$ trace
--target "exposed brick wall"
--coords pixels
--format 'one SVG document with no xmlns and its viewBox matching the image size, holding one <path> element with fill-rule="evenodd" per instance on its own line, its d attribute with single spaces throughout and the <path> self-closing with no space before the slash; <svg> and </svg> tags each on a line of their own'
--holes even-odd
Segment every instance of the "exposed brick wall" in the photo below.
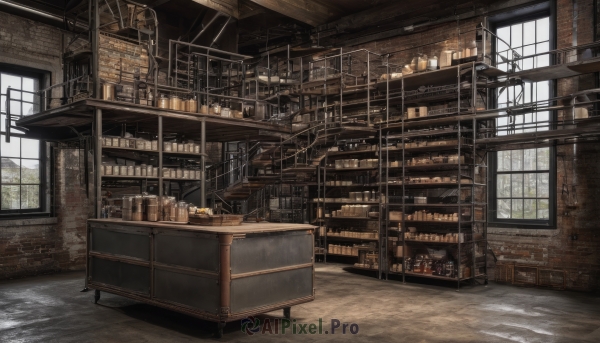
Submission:
<svg viewBox="0 0 600 343">
<path fill-rule="evenodd" d="M 77 150 L 63 150 L 56 154 L 55 168 L 57 184 L 56 198 L 57 218 L 47 218 L 0 220 L 0 279 L 12 278 L 64 270 L 84 269 L 85 235 L 85 222 L 89 210 L 84 186 L 81 182 L 83 161 L 77 154 Z M 69 39 L 68 35 L 53 27 L 2 12 L 0 12 L 0 63 L 5 63 L 44 70 L 51 73 L 51 78 L 45 87 L 62 81 L 62 73 L 61 52 L 65 42 Z"/>
<path fill-rule="evenodd" d="M 100 78 L 104 81 L 108 81 L 116 83 L 119 82 L 119 72 L 122 68 L 123 72 L 133 73 L 139 71 L 142 76 L 146 75 L 148 71 L 148 55 L 147 51 L 143 46 L 125 41 L 104 34 L 100 36 L 100 49 L 99 60 Z M 122 74 L 122 80 L 130 82 L 133 80 L 131 74 Z"/>
<path fill-rule="evenodd" d="M 597 143 L 578 144 L 575 156 L 572 144 L 557 147 L 557 228 L 550 230 L 538 230 L 511 228 L 489 228 L 489 244 L 500 261 L 519 263 L 563 270 L 567 271 L 567 287 L 571 289 L 586 290 L 600 290 L 600 225 L 597 221 L 598 205 L 600 201 L 600 149 Z M 432 27 L 427 31 L 405 36 L 400 36 L 357 46 L 378 53 L 389 53 L 421 45 L 444 41 L 421 49 L 417 52 L 439 55 L 439 51 L 446 47 L 453 49 L 457 43 L 457 23 L 449 23 Z M 573 0 L 557 0 L 557 48 L 571 47 L 573 43 Z M 577 45 L 593 42 L 593 0 L 577 0 Z M 572 94 L 579 90 L 594 88 L 594 82 L 592 74 L 559 80 L 557 84 L 557 96 Z M 566 184 L 571 187 L 573 180 L 573 172 L 577 172 L 577 206 L 573 208 L 566 206 L 573 201 L 561 194 L 566 169 Z M 483 21 L 483 16 L 463 21 L 459 24 L 461 32 L 475 28 L 476 24 Z M 393 63 L 407 64 L 415 50 L 405 53 L 398 53 L 389 60 Z M 494 264 L 491 263 L 490 274 L 492 280 L 494 275 Z M 578 240 L 572 240 L 573 235 L 578 235 Z M 569 114 L 559 113 L 559 118 Z"/>
</svg>

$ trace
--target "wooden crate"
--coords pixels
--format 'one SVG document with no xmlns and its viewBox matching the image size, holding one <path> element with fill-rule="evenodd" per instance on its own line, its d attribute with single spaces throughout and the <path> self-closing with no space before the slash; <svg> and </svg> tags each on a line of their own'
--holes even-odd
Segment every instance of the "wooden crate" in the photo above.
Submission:
<svg viewBox="0 0 600 343">
<path fill-rule="evenodd" d="M 514 282 L 514 264 L 512 263 L 498 263 L 497 265 L 496 263 L 495 274 L 495 280 L 496 282 L 513 284 Z"/>
<path fill-rule="evenodd" d="M 243 220 L 243 215 L 233 215 L 229 214 L 221 215 L 200 215 L 197 214 L 189 216 L 189 222 L 192 224 L 204 226 L 240 226 Z"/>
</svg>

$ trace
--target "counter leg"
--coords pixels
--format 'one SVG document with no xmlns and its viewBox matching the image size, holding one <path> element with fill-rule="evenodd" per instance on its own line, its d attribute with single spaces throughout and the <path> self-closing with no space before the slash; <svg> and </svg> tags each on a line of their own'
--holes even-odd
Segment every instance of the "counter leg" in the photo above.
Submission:
<svg viewBox="0 0 600 343">
<path fill-rule="evenodd" d="M 226 322 L 217 322 L 217 326 L 216 337 L 218 338 L 222 338 L 223 334 L 223 331 L 226 324 Z"/>
<path fill-rule="evenodd" d="M 287 319 L 291 319 L 291 307 L 286 307 L 284 308 L 283 309 L 283 313 L 285 318 Z"/>
<path fill-rule="evenodd" d="M 94 302 L 96 305 L 99 300 L 100 298 L 100 292 L 99 290 L 95 290 L 94 293 Z"/>
</svg>

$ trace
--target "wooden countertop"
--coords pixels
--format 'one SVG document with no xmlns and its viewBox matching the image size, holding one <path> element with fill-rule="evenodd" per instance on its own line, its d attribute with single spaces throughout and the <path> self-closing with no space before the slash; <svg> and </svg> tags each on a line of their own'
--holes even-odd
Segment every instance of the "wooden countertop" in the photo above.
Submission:
<svg viewBox="0 0 600 343">
<path fill-rule="evenodd" d="M 227 234 L 239 234 L 262 233 L 286 231 L 314 230 L 315 226 L 307 224 L 270 223 L 269 222 L 251 223 L 244 222 L 241 226 L 203 226 L 187 224 L 188 225 L 178 224 L 172 224 L 159 222 L 139 221 L 123 221 L 117 218 L 110 218 L 108 219 L 88 219 L 88 223 L 101 224 L 117 224 L 123 226 L 130 226 L 152 228 L 167 229 L 208 233 Z"/>
</svg>

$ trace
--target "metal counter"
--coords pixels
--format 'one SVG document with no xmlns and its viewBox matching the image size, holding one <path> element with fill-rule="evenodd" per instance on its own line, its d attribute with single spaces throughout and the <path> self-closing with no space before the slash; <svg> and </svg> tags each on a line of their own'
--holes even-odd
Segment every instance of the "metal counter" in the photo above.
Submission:
<svg viewBox="0 0 600 343">
<path fill-rule="evenodd" d="M 99 299 L 101 290 L 219 323 L 220 334 L 225 322 L 242 319 L 248 316 L 283 309 L 285 314 L 289 317 L 289 307 L 314 300 L 314 226 L 301 224 L 245 223 L 240 226 L 214 227 L 147 222 L 134 222 L 117 219 L 88 219 L 86 286 L 96 290 L 95 301 Z"/>
</svg>

